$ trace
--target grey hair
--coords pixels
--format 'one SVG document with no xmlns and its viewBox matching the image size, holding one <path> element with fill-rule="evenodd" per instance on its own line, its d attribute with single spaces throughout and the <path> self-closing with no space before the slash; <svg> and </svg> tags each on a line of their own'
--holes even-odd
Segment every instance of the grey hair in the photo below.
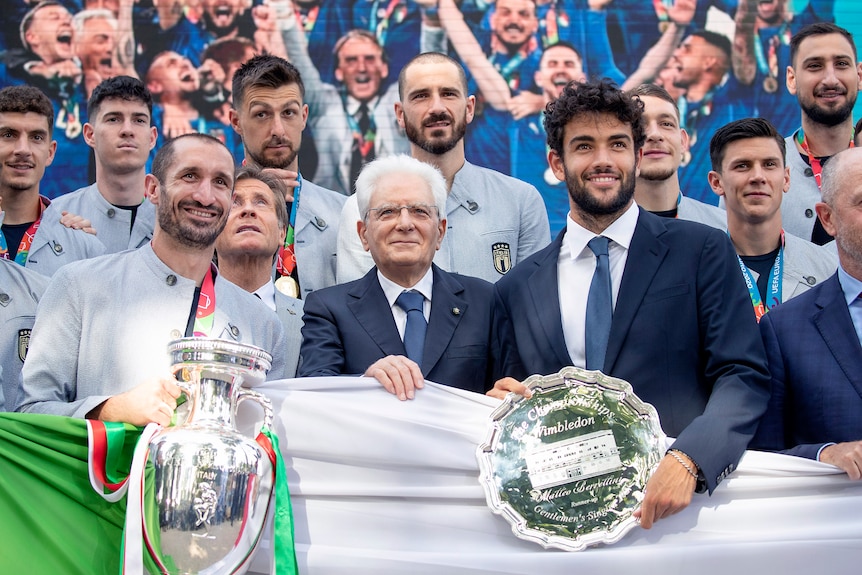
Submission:
<svg viewBox="0 0 862 575">
<path fill-rule="evenodd" d="M 110 10 L 104 9 L 91 9 L 89 10 L 83 10 L 75 14 L 72 19 L 72 25 L 75 32 L 78 35 L 82 34 L 84 30 L 84 25 L 88 20 L 101 18 L 107 20 L 115 32 L 117 31 L 119 26 L 117 18 Z"/>
<path fill-rule="evenodd" d="M 446 213 L 446 203 L 448 192 L 445 179 L 439 169 L 405 154 L 398 154 L 377 159 L 365 165 L 359 175 L 355 183 L 356 197 L 361 219 L 366 219 L 371 197 L 379 182 L 382 177 L 392 174 L 415 175 L 425 181 L 431 189 L 437 209 L 438 217 Z"/>
</svg>

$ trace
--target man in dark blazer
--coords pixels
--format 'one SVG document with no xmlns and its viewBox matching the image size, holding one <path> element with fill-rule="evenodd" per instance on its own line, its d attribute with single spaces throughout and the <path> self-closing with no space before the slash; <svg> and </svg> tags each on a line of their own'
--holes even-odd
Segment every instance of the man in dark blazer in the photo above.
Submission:
<svg viewBox="0 0 862 575">
<path fill-rule="evenodd" d="M 723 232 L 692 222 L 662 219 L 638 208 L 632 199 L 642 143 L 645 139 L 641 101 L 605 82 L 570 84 L 546 112 L 545 123 L 550 151 L 547 159 L 557 178 L 567 183 L 571 208 L 565 230 L 546 248 L 519 265 L 496 284 L 495 335 L 500 347 L 501 378 L 489 394 L 502 398 L 509 391 L 530 395 L 520 380 L 534 373 L 551 374 L 570 364 L 597 370 L 629 381 L 640 398 L 656 407 L 665 433 L 677 438 L 646 485 L 646 496 L 637 514 L 643 527 L 687 507 L 695 490 L 711 492 L 733 470 L 754 432 L 768 400 L 768 379 L 764 352 L 732 246 Z M 613 314 L 603 342 L 593 324 L 587 328 L 588 297 L 597 259 L 592 250 L 593 238 L 608 237 L 609 296 Z M 601 354 L 590 356 L 598 343 Z"/>
<path fill-rule="evenodd" d="M 306 301 L 299 371 L 299 377 L 347 374 L 361 374 L 374 377 L 391 393 L 403 400 L 413 398 L 416 390 L 427 380 L 481 393 L 490 387 L 492 381 L 489 348 L 493 306 L 493 290 L 491 284 L 481 279 L 447 273 L 431 263 L 446 231 L 446 221 L 439 213 L 446 204 L 447 188 L 443 176 L 436 168 L 405 155 L 398 155 L 376 160 L 366 165 L 356 182 L 357 203 L 362 217 L 356 226 L 364 248 L 371 253 L 375 266 L 361 279 L 310 293 Z M 411 352 L 407 334 L 414 319 L 398 302 L 403 292 L 418 292 L 425 324 L 423 344 L 419 356 Z"/>
<path fill-rule="evenodd" d="M 825 230 L 835 238 L 840 265 L 836 274 L 811 290 L 773 310 L 761 320 L 761 333 L 765 344 L 772 381 L 772 394 L 768 408 L 752 443 L 753 447 L 775 450 L 832 464 L 842 468 L 853 480 L 862 478 L 862 314 L 862 217 L 858 209 L 862 198 L 862 148 L 851 148 L 836 154 L 823 169 L 822 200 L 814 206 Z"/>
</svg>

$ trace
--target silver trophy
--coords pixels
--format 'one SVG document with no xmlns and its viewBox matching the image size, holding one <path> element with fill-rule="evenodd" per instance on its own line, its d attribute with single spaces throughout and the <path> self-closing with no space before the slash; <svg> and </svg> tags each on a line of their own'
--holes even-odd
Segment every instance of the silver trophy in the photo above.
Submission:
<svg viewBox="0 0 862 575">
<path fill-rule="evenodd" d="M 271 366 L 272 356 L 259 348 L 218 339 L 186 338 L 171 342 L 168 347 L 173 372 L 189 401 L 178 410 L 187 414 L 182 424 L 161 430 L 150 442 L 147 465 L 154 468 L 154 490 L 145 498 L 154 500 L 157 514 L 150 514 L 151 520 L 145 521 L 144 536 L 151 555 L 161 572 L 173 574 L 206 574 L 245 573 L 249 559 L 263 531 L 274 485 L 273 467 L 267 454 L 257 442 L 237 432 L 234 421 L 238 404 L 248 399 L 258 402 L 264 410 L 264 426 L 271 427 L 273 415 L 270 401 L 261 394 L 245 387 L 262 381 Z"/>
</svg>

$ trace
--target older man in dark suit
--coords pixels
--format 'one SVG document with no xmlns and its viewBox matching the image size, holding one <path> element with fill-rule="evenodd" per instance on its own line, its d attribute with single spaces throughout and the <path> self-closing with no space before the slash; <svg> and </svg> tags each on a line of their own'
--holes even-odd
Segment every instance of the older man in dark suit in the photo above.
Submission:
<svg viewBox="0 0 862 575">
<path fill-rule="evenodd" d="M 833 464 L 843 469 L 852 479 L 862 479 L 862 331 L 862 212 L 858 209 L 862 198 L 862 149 L 850 148 L 835 155 L 823 169 L 822 200 L 815 207 L 824 229 L 836 239 L 840 265 L 836 274 L 816 287 L 767 314 L 761 322 L 761 331 L 766 348 L 772 380 L 772 398 L 753 442 L 754 447 L 776 450 Z"/>
<path fill-rule="evenodd" d="M 518 380 L 534 373 L 551 374 L 570 364 L 595 370 L 629 381 L 640 398 L 655 405 L 666 433 L 677 438 L 647 483 L 639 515 L 643 528 L 688 506 L 694 491 L 712 491 L 735 467 L 754 432 L 769 399 L 766 359 L 732 246 L 723 232 L 692 222 L 662 219 L 641 209 L 632 201 L 640 154 L 645 137 L 641 102 L 606 81 L 569 85 L 548 109 L 544 120 L 550 148 L 548 160 L 557 178 L 566 182 L 570 198 L 570 211 L 566 227 L 551 245 L 520 264 L 496 284 L 495 333 L 501 344 L 502 378 L 489 393 L 502 398 L 506 392 L 529 393 Z"/>
<path fill-rule="evenodd" d="M 387 390 L 402 399 L 413 399 L 416 388 L 421 388 L 425 379 L 481 393 L 491 386 L 491 364 L 489 349 L 493 304 L 492 285 L 484 280 L 445 272 L 431 263 L 446 231 L 446 219 L 439 214 L 446 204 L 447 189 L 444 178 L 436 168 L 404 154 L 376 160 L 365 167 L 356 182 L 358 207 L 362 218 L 356 226 L 364 248 L 371 253 L 375 266 L 361 279 L 311 293 L 306 300 L 299 376 L 358 374 L 375 377 Z"/>
</svg>

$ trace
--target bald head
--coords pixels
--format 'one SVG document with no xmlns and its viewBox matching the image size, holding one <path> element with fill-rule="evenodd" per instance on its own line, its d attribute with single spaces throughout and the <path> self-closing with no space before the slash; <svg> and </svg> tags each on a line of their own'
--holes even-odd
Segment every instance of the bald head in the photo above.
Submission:
<svg viewBox="0 0 862 575">
<path fill-rule="evenodd" d="M 822 177 L 821 195 L 824 203 L 833 206 L 838 197 L 852 190 L 857 186 L 862 187 L 858 182 L 862 181 L 862 148 L 853 147 L 842 151 L 831 158 L 823 168 Z"/>
<path fill-rule="evenodd" d="M 862 148 L 849 148 L 832 157 L 823 169 L 822 192 L 823 201 L 816 204 L 815 208 L 825 230 L 835 238 L 840 265 L 851 276 L 862 281 L 862 213 L 859 208 L 862 203 Z"/>
</svg>

